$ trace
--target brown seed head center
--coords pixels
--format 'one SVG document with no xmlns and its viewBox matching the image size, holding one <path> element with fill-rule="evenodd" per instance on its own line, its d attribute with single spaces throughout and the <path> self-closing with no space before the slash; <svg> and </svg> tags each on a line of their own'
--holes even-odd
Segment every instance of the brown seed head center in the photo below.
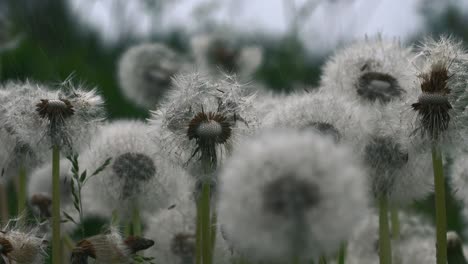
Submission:
<svg viewBox="0 0 468 264">
<path fill-rule="evenodd" d="M 41 102 L 36 105 L 36 110 L 42 118 L 47 118 L 51 120 L 58 117 L 64 118 L 68 118 L 74 114 L 74 110 L 72 105 L 69 100 L 63 99 L 42 99 L 39 101 Z"/>
</svg>

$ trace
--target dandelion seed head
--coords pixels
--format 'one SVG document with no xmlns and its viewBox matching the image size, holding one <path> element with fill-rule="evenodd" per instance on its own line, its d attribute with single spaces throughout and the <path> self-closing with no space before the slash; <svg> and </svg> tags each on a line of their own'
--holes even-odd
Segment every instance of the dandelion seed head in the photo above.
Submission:
<svg viewBox="0 0 468 264">
<path fill-rule="evenodd" d="M 154 107 L 158 101 L 160 101 L 165 93 L 169 90 L 171 83 L 171 78 L 183 69 L 183 62 L 179 55 L 168 47 L 162 44 L 156 43 L 145 43 L 129 48 L 120 59 L 118 71 L 120 86 L 125 95 L 131 100 L 138 105 L 147 108 Z"/>
<path fill-rule="evenodd" d="M 191 195 L 193 191 L 193 183 L 184 170 L 171 162 L 160 153 L 161 145 L 152 138 L 148 125 L 140 121 L 118 121 L 102 126 L 92 139 L 89 148 L 80 155 L 80 166 L 91 172 L 99 168 L 106 159 L 112 158 L 108 167 L 101 172 L 98 177 L 91 179 L 92 183 L 82 196 L 88 195 L 91 199 L 102 202 L 100 208 L 110 215 L 112 209 L 118 209 L 122 215 L 127 215 L 134 206 L 140 206 L 143 213 L 151 213 L 162 208 L 166 208 L 181 199 Z M 115 208 L 115 201 L 119 201 L 119 208 Z"/>
<path fill-rule="evenodd" d="M 419 48 L 419 53 L 417 57 L 420 65 L 420 73 L 419 75 L 420 81 L 416 86 L 419 93 L 415 96 L 410 97 L 413 104 L 411 106 L 417 116 L 414 132 L 418 132 L 423 138 L 443 142 L 442 146 L 458 146 L 463 139 L 463 118 L 464 112 L 468 104 L 468 89 L 466 83 L 468 64 L 468 54 L 464 48 L 462 42 L 448 37 L 443 37 L 436 39 L 428 38 L 424 40 Z"/>
<path fill-rule="evenodd" d="M 251 78 L 252 74 L 257 71 L 263 60 L 263 52 L 260 46 L 254 45 L 245 45 L 238 43 L 232 38 L 218 34 L 213 34 L 209 35 L 199 35 L 191 39 L 191 47 L 196 59 L 196 63 L 212 74 L 218 75 L 223 74 L 220 72 L 226 72 L 230 74 L 236 74 L 241 79 L 246 79 Z"/>
<path fill-rule="evenodd" d="M 157 131 L 153 133 L 159 140 L 166 143 L 164 150 L 177 162 L 192 169 L 199 164 L 200 159 L 206 159 L 215 164 L 223 160 L 228 150 L 239 134 L 247 133 L 257 122 L 252 111 L 252 96 L 244 92 L 234 78 L 227 76 L 223 79 L 215 80 L 203 73 L 193 72 L 189 74 L 178 75 L 174 80 L 174 88 L 169 92 L 165 101 L 161 103 L 157 111 L 153 111 L 149 122 Z"/>
<path fill-rule="evenodd" d="M 347 147 L 336 145 L 331 139 L 310 131 L 278 129 L 260 134 L 238 146 L 220 173 L 220 188 L 218 210 L 220 223 L 226 236 L 235 249 L 253 259 L 290 259 L 293 255 L 305 259 L 316 259 L 321 255 L 331 253 L 338 249 L 340 242 L 346 239 L 350 232 L 346 226 L 354 225 L 359 219 L 361 214 L 367 210 L 366 186 L 364 172 Z M 239 226 L 248 221 L 249 225 Z M 322 153 L 327 153 L 326 159 Z M 342 198 L 343 193 L 348 195 Z M 352 211 L 346 210 L 353 207 Z"/>
<path fill-rule="evenodd" d="M 369 106 L 377 103 L 384 105 L 394 101 L 404 101 L 408 94 L 415 93 L 411 89 L 415 80 L 415 68 L 412 62 L 413 54 L 411 49 L 405 47 L 397 40 L 389 40 L 379 36 L 357 41 L 346 47 L 336 52 L 325 64 L 321 81 L 321 86 L 326 91 L 335 94 L 340 94 L 349 100 L 358 102 L 361 104 Z"/>
</svg>

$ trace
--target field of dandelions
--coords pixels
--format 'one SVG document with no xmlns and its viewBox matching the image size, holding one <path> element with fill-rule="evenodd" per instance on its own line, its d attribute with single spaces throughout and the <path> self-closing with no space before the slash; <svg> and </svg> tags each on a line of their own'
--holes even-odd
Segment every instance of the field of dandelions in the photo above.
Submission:
<svg viewBox="0 0 468 264">
<path fill-rule="evenodd" d="M 0 87 L 0 213 L 2 221 L 0 233 L 0 264 L 89 263 L 112 264 L 136 263 L 171 264 L 428 264 L 467 264 L 468 251 L 459 234 L 447 229 L 447 198 L 450 190 L 462 208 L 462 214 L 468 218 L 468 159 L 468 52 L 461 41 L 453 37 L 426 38 L 415 45 L 403 45 L 398 40 L 375 36 L 358 39 L 334 51 L 323 66 L 318 88 L 298 90 L 289 94 L 276 94 L 252 77 L 264 58 L 261 46 L 237 43 L 222 35 L 206 34 L 191 38 L 190 56 L 184 56 L 161 42 L 138 43 L 123 51 L 115 68 L 120 91 L 133 103 L 151 112 L 146 120 L 126 119 L 110 120 L 99 87 L 91 87 L 76 73 L 56 84 L 33 80 L 2 80 Z M 434 195 L 434 220 L 414 213 L 413 204 Z M 18 39 L 4 44 L 5 49 L 14 48 Z M 102 223 L 97 230 L 90 228 L 89 221 Z"/>
</svg>

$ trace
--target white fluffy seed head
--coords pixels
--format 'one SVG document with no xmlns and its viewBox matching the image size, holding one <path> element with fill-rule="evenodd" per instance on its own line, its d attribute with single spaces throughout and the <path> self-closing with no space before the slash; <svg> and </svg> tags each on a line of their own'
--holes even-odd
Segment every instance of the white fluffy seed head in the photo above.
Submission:
<svg viewBox="0 0 468 264">
<path fill-rule="evenodd" d="M 258 69 L 261 65 L 263 60 L 263 52 L 260 46 L 254 45 L 242 45 L 231 38 L 232 34 L 220 35 L 222 34 L 213 34 L 209 35 L 198 35 L 192 38 L 191 42 L 191 46 L 197 65 L 204 68 L 207 71 L 215 75 L 222 75 L 222 72 L 226 72 L 230 74 L 234 74 L 244 80 L 250 80 L 252 76 Z"/>
<path fill-rule="evenodd" d="M 96 126 L 96 122 L 101 121 L 104 117 L 104 112 L 101 104 L 92 104 L 96 101 L 95 97 L 86 104 L 86 96 L 79 96 L 64 94 L 63 90 L 68 90 L 73 89 L 76 95 L 86 93 L 79 87 L 74 87 L 68 80 L 58 87 L 62 90 L 57 91 L 49 91 L 47 86 L 42 85 L 30 82 L 10 82 L 5 84 L 6 89 L 11 90 L 11 99 L 5 104 L 1 106 L 4 115 L 0 117 L 0 121 L 8 132 L 16 138 L 16 141 L 29 148 L 35 153 L 48 153 L 53 141 L 59 140 L 63 151 L 67 155 L 74 151 L 77 152 L 85 139 L 89 136 L 89 132 Z M 45 112 L 38 112 L 34 109 L 40 104 L 51 103 L 55 106 L 62 107 L 65 102 L 70 103 L 73 108 L 72 114 L 66 118 L 60 120 L 59 126 L 54 126 L 49 118 L 43 118 Z M 77 101 L 81 101 L 77 108 L 74 108 L 73 103 Z M 95 113 L 97 112 L 101 113 L 98 115 L 90 115 L 87 113 Z"/>
<path fill-rule="evenodd" d="M 163 44 L 157 43 L 147 43 L 134 46 L 127 50 L 120 59 L 118 73 L 120 86 L 125 96 L 141 107 L 150 108 L 154 107 L 163 97 L 166 92 L 170 89 L 171 79 L 174 75 L 181 71 L 183 67 L 183 62 L 177 53 Z"/>
<path fill-rule="evenodd" d="M 335 94 L 340 94 L 352 101 L 357 101 L 365 105 L 370 105 L 376 102 L 384 104 L 394 101 L 400 101 L 405 99 L 409 94 L 416 93 L 412 83 L 416 81 L 416 71 L 411 61 L 414 56 L 410 48 L 403 47 L 398 40 L 390 40 L 384 39 L 380 36 L 354 42 L 350 45 L 336 52 L 325 64 L 321 81 L 321 87 L 328 92 Z"/>
<path fill-rule="evenodd" d="M 320 256 L 333 253 L 352 231 L 348 226 L 353 226 L 367 209 L 364 171 L 354 159 L 349 149 L 336 145 L 329 139 L 312 132 L 299 132 L 279 129 L 279 131 L 261 134 L 239 146 L 222 170 L 220 177 L 219 221 L 226 236 L 235 249 L 254 259 L 280 259 L 289 260 L 294 256 L 303 259 L 316 259 Z M 326 158 L 322 153 L 327 153 Z"/>
<path fill-rule="evenodd" d="M 255 127 L 257 122 L 252 109 L 252 95 L 246 93 L 235 79 L 229 76 L 216 80 L 203 73 L 197 72 L 178 75 L 174 78 L 173 87 L 156 111 L 153 111 L 149 121 L 154 131 L 153 136 L 165 144 L 163 150 L 177 162 L 189 167 L 192 172 L 198 171 L 199 161 L 205 150 L 209 150 L 210 159 L 217 163 L 222 162 L 232 144 L 240 134 L 247 133 L 251 128 Z M 208 141 L 199 136 L 218 135 L 221 127 L 221 135 Z"/>
<path fill-rule="evenodd" d="M 468 204 L 468 197 L 467 193 L 468 183 L 468 153 L 459 153 L 456 158 L 452 166 L 452 170 L 451 185 L 454 192 L 455 197 L 464 203 L 465 205 Z"/>
<path fill-rule="evenodd" d="M 408 128 L 392 118 L 388 118 L 384 115 L 380 116 L 384 121 L 377 121 L 364 142 L 360 154 L 366 167 L 368 172 L 370 193 L 372 199 L 379 199 L 379 197 L 386 196 L 391 204 L 400 205 L 407 205 L 414 201 L 423 199 L 433 191 L 433 178 L 427 176 L 432 174 L 432 161 L 430 152 L 423 146 L 423 142 L 419 139 L 410 140 L 409 135 Z"/>
<path fill-rule="evenodd" d="M 92 147 L 83 152 L 80 156 L 80 167 L 85 168 L 90 172 L 95 171 L 108 158 L 112 158 L 109 166 L 96 177 L 90 180 L 90 188 L 84 191 L 83 196 L 88 195 L 95 201 L 100 201 L 101 207 L 105 208 L 106 214 L 111 215 L 109 210 L 119 209 L 122 215 L 129 213 L 134 206 L 139 206 L 144 213 L 151 213 L 161 208 L 165 208 L 190 195 L 193 190 L 193 183 L 183 169 L 169 162 L 160 152 L 161 145 L 157 143 L 149 132 L 148 125 L 139 121 L 117 121 L 102 127 L 95 135 L 90 143 Z M 118 208 L 116 208 L 116 201 L 119 201 Z"/>
</svg>

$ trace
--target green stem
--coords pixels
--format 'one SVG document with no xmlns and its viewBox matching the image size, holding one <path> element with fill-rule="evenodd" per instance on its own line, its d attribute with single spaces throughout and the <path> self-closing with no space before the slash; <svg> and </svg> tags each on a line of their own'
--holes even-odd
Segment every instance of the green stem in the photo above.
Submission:
<svg viewBox="0 0 468 264">
<path fill-rule="evenodd" d="M 319 264 L 327 264 L 327 261 L 325 256 L 323 256 L 319 258 Z"/>
<path fill-rule="evenodd" d="M 140 215 L 139 208 L 136 204 L 134 207 L 132 219 L 133 231 L 133 235 L 141 237 L 142 233 L 141 226 L 141 220 Z"/>
<path fill-rule="evenodd" d="M 120 222 L 119 214 L 118 210 L 115 209 L 112 211 L 111 226 L 119 226 Z"/>
<path fill-rule="evenodd" d="M 379 198 L 379 254 L 380 264 L 392 264 L 392 256 L 390 236 L 389 232 L 388 211 L 388 202 L 387 198 L 384 194 L 383 196 Z"/>
<path fill-rule="evenodd" d="M 202 222 L 201 203 L 201 199 L 198 199 L 196 206 L 197 208 L 196 227 L 196 255 L 196 264 L 201 264 L 202 256 L 202 236 L 201 238 L 202 231 L 201 233 L 202 228 L 201 224 Z"/>
<path fill-rule="evenodd" d="M 392 206 L 391 209 L 390 214 L 391 212 L 391 237 L 393 240 L 397 240 L 399 238 L 400 232 L 400 225 L 398 209 L 397 208 Z"/>
<path fill-rule="evenodd" d="M 52 264 L 61 264 L 61 240 L 60 225 L 61 221 L 60 208 L 60 151 L 59 146 L 55 145 L 52 148 L 52 211 Z"/>
<path fill-rule="evenodd" d="M 202 187 L 202 191 L 200 203 L 201 222 L 202 254 L 203 264 L 211 264 L 212 255 L 211 244 L 211 237 L 210 233 L 211 229 L 211 225 L 210 202 L 211 190 L 210 182 L 208 181 L 203 183 Z"/>
<path fill-rule="evenodd" d="M 432 145 L 432 155 L 434 175 L 435 197 L 436 226 L 436 264 L 447 264 L 447 239 L 446 237 L 447 229 L 445 193 L 445 181 L 443 169 L 442 155 L 438 146 L 435 142 Z"/>
<path fill-rule="evenodd" d="M 213 207 L 213 211 L 211 219 L 211 231 L 210 229 L 211 235 L 211 246 L 212 252 L 214 252 L 214 248 L 216 243 L 217 229 L 217 214 L 214 208 Z"/>
<path fill-rule="evenodd" d="M 21 165 L 19 169 L 18 188 L 18 209 L 17 216 L 22 215 L 26 217 L 26 215 L 24 215 L 26 206 L 26 202 L 27 190 L 26 192 L 27 184 L 27 175 L 25 167 Z"/>
<path fill-rule="evenodd" d="M 9 214 L 8 195 L 7 190 L 5 187 L 6 184 L 0 184 L 0 211 L 1 219 L 0 226 L 2 226 L 8 223 L 9 219 Z"/>
<path fill-rule="evenodd" d="M 338 262 L 336 263 L 341 264 L 345 264 L 346 254 L 347 244 L 344 242 L 343 242 L 340 247 L 340 248 L 338 256 Z"/>
</svg>

